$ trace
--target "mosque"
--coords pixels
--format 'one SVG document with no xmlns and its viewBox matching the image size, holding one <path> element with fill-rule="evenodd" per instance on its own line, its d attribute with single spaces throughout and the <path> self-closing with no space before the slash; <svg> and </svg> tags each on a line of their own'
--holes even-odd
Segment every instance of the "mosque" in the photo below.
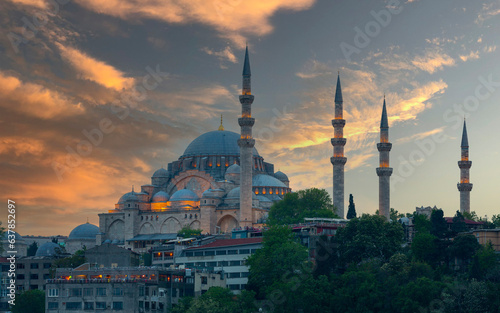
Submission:
<svg viewBox="0 0 500 313">
<path fill-rule="evenodd" d="M 247 49 L 245 55 L 243 74 L 243 88 L 240 100 L 242 107 L 242 117 L 238 119 L 241 129 L 241 134 L 225 130 L 222 123 L 218 129 L 201 135 L 192 141 L 178 159 L 168 164 L 168 168 L 160 168 L 153 173 L 150 184 L 142 185 L 138 191 L 132 190 L 121 196 L 113 209 L 99 215 L 99 232 L 97 236 L 97 243 L 109 242 L 139 251 L 156 242 L 175 238 L 178 231 L 185 226 L 212 234 L 231 231 L 234 227 L 252 227 L 260 225 L 264 222 L 273 203 L 282 199 L 285 194 L 291 192 L 287 175 L 280 171 L 275 172 L 273 164 L 266 162 L 254 146 L 255 142 L 251 131 L 255 120 L 251 116 L 251 107 L 254 97 L 251 93 L 250 76 L 250 63 Z"/>
</svg>

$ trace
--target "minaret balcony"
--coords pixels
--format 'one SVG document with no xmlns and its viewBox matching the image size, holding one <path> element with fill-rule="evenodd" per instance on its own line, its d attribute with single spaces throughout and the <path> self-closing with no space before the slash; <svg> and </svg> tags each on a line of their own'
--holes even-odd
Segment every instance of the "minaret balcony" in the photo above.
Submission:
<svg viewBox="0 0 500 313">
<path fill-rule="evenodd" d="M 377 148 L 379 152 L 386 151 L 390 151 L 392 147 L 392 143 L 387 143 L 389 142 L 385 143 L 385 142 L 383 143 L 377 143 Z"/>
<path fill-rule="evenodd" d="M 243 118 L 238 118 L 238 122 L 240 127 L 248 126 L 252 127 L 254 125 L 255 119 L 250 117 L 241 117 Z"/>
<path fill-rule="evenodd" d="M 347 158 L 345 157 L 331 157 L 331 163 L 334 165 L 345 165 L 347 160 Z"/>
<path fill-rule="evenodd" d="M 253 148 L 255 144 L 255 139 L 251 138 L 241 138 L 243 139 L 238 139 L 237 143 L 239 147 L 242 147 Z"/>
<path fill-rule="evenodd" d="M 346 122 L 344 119 L 333 119 L 332 121 L 332 125 L 334 128 L 337 127 L 344 127 Z"/>
<path fill-rule="evenodd" d="M 254 95 L 246 94 L 245 95 L 241 95 L 239 96 L 239 100 L 241 104 L 252 104 L 254 100 Z"/>
<path fill-rule="evenodd" d="M 376 168 L 376 172 L 379 177 L 382 176 L 391 176 L 393 172 L 393 168 L 387 167 L 378 167 L 380 168 Z"/>
<path fill-rule="evenodd" d="M 331 144 L 334 146 L 345 146 L 346 142 L 346 138 L 331 138 Z"/>
<path fill-rule="evenodd" d="M 471 191 L 473 186 L 473 184 L 469 183 L 458 183 L 457 186 L 458 190 L 462 192 L 463 191 Z"/>
<path fill-rule="evenodd" d="M 469 169 L 471 167 L 472 163 L 472 161 L 458 161 L 458 165 L 460 169 Z"/>
</svg>

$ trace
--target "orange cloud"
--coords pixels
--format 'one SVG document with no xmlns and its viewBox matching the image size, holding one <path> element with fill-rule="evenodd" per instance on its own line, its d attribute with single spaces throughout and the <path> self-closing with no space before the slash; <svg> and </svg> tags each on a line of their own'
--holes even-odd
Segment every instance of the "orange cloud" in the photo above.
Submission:
<svg viewBox="0 0 500 313">
<path fill-rule="evenodd" d="M 97 60 L 74 48 L 64 46 L 60 43 L 56 43 L 57 47 L 60 49 L 62 57 L 76 70 L 80 78 L 92 81 L 107 88 L 113 89 L 117 91 L 131 88 L 134 84 L 134 78 L 125 77 L 124 73 L 109 65 L 101 61 Z"/>
<path fill-rule="evenodd" d="M 231 1 L 221 0 L 208 1 L 200 0 L 187 0 L 181 1 L 177 0 L 155 1 L 115 0 L 104 1 L 98 0 L 76 0 L 80 5 L 96 12 L 113 16 L 128 20 L 136 20 L 141 18 L 161 20 L 170 23 L 183 23 L 196 22 L 212 26 L 224 37 L 229 38 L 241 47 L 245 46 L 245 34 L 264 36 L 273 30 L 270 19 L 277 11 L 285 10 L 300 11 L 311 7 L 316 0 L 279 0 L 251 1 L 235 0 Z"/>
<path fill-rule="evenodd" d="M 68 116 L 83 113 L 84 109 L 80 103 L 74 103 L 66 96 L 56 91 L 51 90 L 41 85 L 22 81 L 18 78 L 0 71 L 0 105 L 10 110 L 15 110 L 33 116 L 44 119 L 49 119 L 55 117 Z"/>
<path fill-rule="evenodd" d="M 47 8 L 47 4 L 45 0 L 8 0 L 11 2 L 15 4 L 26 5 L 35 7 L 40 9 L 44 9 Z"/>
</svg>

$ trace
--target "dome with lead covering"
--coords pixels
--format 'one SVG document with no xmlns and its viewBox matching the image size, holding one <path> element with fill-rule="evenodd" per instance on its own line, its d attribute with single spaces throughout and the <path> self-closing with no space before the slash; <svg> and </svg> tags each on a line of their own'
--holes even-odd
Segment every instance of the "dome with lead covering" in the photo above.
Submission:
<svg viewBox="0 0 500 313">
<path fill-rule="evenodd" d="M 276 178 L 269 175 L 263 174 L 257 174 L 259 175 L 254 175 L 252 179 L 252 183 L 253 187 L 283 187 L 287 188 L 285 184 L 281 181 Z"/>
<path fill-rule="evenodd" d="M 164 169 L 165 168 L 161 168 L 157 170 L 153 173 L 152 177 L 159 177 L 157 178 L 164 177 L 168 177 L 169 175 L 169 174 L 168 170 Z"/>
<path fill-rule="evenodd" d="M 241 135 L 230 131 L 220 130 L 208 132 L 199 136 L 190 143 L 181 157 L 198 156 L 227 156 L 231 155 L 240 157 L 240 150 L 237 142 Z M 253 147 L 253 156 L 259 156 L 257 150 Z"/>
<path fill-rule="evenodd" d="M 153 197 L 151 202 L 166 202 L 170 199 L 170 195 L 167 193 L 163 191 L 158 191 Z"/>
<path fill-rule="evenodd" d="M 275 178 L 276 178 L 281 181 L 284 182 L 288 182 L 289 180 L 287 176 L 287 175 L 280 171 L 279 171 L 274 174 Z"/>
<path fill-rule="evenodd" d="M 38 248 L 36 253 L 35 256 L 40 257 L 45 256 L 47 257 L 56 256 L 62 253 L 63 252 L 63 248 L 57 244 L 53 242 L 47 242 L 42 245 Z"/>
<path fill-rule="evenodd" d="M 96 237 L 99 232 L 99 227 L 95 225 L 89 223 L 85 223 L 78 226 L 73 229 L 70 233 L 68 237 L 68 239 L 95 239 Z"/>
<path fill-rule="evenodd" d="M 240 166 L 237 164 L 232 164 L 234 165 L 229 166 L 226 171 L 226 174 L 240 174 L 241 170 Z"/>
<path fill-rule="evenodd" d="M 140 201 L 139 196 L 138 198 L 138 193 L 132 191 L 125 194 L 121 197 L 120 198 L 118 202 L 119 204 L 123 203 L 127 201 Z"/>
<path fill-rule="evenodd" d="M 199 201 L 199 199 L 197 195 L 192 191 L 188 189 L 182 189 L 175 192 L 170 199 L 170 201 Z"/>
</svg>

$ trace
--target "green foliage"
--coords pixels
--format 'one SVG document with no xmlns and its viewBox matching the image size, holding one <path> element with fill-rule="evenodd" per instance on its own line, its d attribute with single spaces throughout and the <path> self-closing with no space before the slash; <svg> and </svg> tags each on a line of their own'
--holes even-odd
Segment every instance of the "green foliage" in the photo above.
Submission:
<svg viewBox="0 0 500 313">
<path fill-rule="evenodd" d="M 355 205 L 354 203 L 352 194 L 350 194 L 349 199 L 349 203 L 348 210 L 346 218 L 349 219 L 356 218 L 357 213 L 356 215 Z"/>
<path fill-rule="evenodd" d="M 472 235 L 462 235 L 455 237 L 452 244 L 449 248 L 450 257 L 455 258 L 464 263 L 469 263 L 473 257 L 480 248 L 480 244 L 478 243 L 476 238 Z"/>
<path fill-rule="evenodd" d="M 364 260 L 374 258 L 379 258 L 384 261 L 389 259 L 392 255 L 399 251 L 403 242 L 404 235 L 402 227 L 399 223 L 392 223 L 385 221 L 384 217 L 376 215 L 369 215 L 365 214 L 360 218 L 352 219 L 345 228 L 339 229 L 335 237 L 335 241 L 338 246 L 341 260 L 344 264 L 353 263 L 358 263 Z"/>
<path fill-rule="evenodd" d="M 85 263 L 86 261 L 84 254 L 84 250 L 77 250 L 72 256 L 56 260 L 52 265 L 51 270 L 51 277 L 54 277 L 56 267 L 57 268 L 75 268 Z"/>
<path fill-rule="evenodd" d="M 38 245 L 37 242 L 33 242 L 27 249 L 27 256 L 35 256 L 36 253 L 38 249 Z"/>
<path fill-rule="evenodd" d="M 492 223 L 494 223 L 496 227 L 500 227 L 500 214 L 496 215 L 493 215 L 492 218 Z"/>
<path fill-rule="evenodd" d="M 439 239 L 435 236 L 431 234 L 427 233 L 418 233 L 414 238 L 412 242 L 411 247 L 412 254 L 415 260 L 425 262 L 429 264 L 436 264 L 439 260 L 439 253 L 438 249 L 439 245 Z"/>
<path fill-rule="evenodd" d="M 45 313 L 45 292 L 41 290 L 28 290 L 16 296 L 15 306 L 11 306 L 12 313 L 28 313 L 26 312 L 35 313 Z"/>
<path fill-rule="evenodd" d="M 270 294 L 274 289 L 278 289 L 281 285 L 294 280 L 300 274 L 306 273 L 310 266 L 307 261 L 308 255 L 307 248 L 296 242 L 290 228 L 286 226 L 274 226 L 263 233 L 263 247 L 257 251 L 246 260 L 249 267 L 249 273 L 248 288 L 256 292 L 259 299 L 261 299 Z"/>
<path fill-rule="evenodd" d="M 453 218 L 453 224 L 451 225 L 451 229 L 452 231 L 455 235 L 459 233 L 467 231 L 468 229 L 465 222 L 464 216 L 457 210 L 455 215 Z"/>
<path fill-rule="evenodd" d="M 297 192 L 286 194 L 283 200 L 276 203 L 271 207 L 267 224 L 271 226 L 276 225 L 284 225 L 300 223 L 304 221 L 304 218 L 310 218 L 317 217 L 332 218 L 337 216 L 334 213 L 331 199 L 327 191 L 323 189 L 311 188 L 312 189 L 300 190 Z"/>
<path fill-rule="evenodd" d="M 394 208 L 390 208 L 390 219 L 395 222 L 399 220 L 400 218 L 405 217 L 405 214 L 401 213 L 400 213 L 396 210 Z"/>
<path fill-rule="evenodd" d="M 236 296 L 228 289 L 220 287 L 211 287 L 207 292 L 198 298 L 194 299 L 190 297 L 181 298 L 178 305 L 172 309 L 172 313 L 250 313 L 255 312 L 256 309 L 254 305 L 254 292 L 243 290 L 241 294 Z"/>
<path fill-rule="evenodd" d="M 415 225 L 415 229 L 417 233 L 430 233 L 432 229 L 432 225 L 430 220 L 428 219 L 426 215 L 422 214 L 416 214 L 415 213 L 413 222 Z"/>
<path fill-rule="evenodd" d="M 188 311 L 192 304 L 194 300 L 192 297 L 182 297 L 181 299 L 180 297 L 178 304 L 172 308 L 172 313 L 185 313 Z"/>
<path fill-rule="evenodd" d="M 201 229 L 191 229 L 190 226 L 184 226 L 177 234 L 178 238 L 179 237 L 187 238 L 200 236 L 202 231 Z"/>
<path fill-rule="evenodd" d="M 468 220 L 470 220 L 478 222 L 481 220 L 477 215 L 475 211 L 471 211 L 473 212 L 465 212 L 463 213 L 463 217 Z"/>
<path fill-rule="evenodd" d="M 441 239 L 446 237 L 448 232 L 447 227 L 447 223 L 445 219 L 444 218 L 444 212 L 440 209 L 438 210 L 434 210 L 432 211 L 430 220 L 431 224 L 431 234 Z"/>
</svg>

